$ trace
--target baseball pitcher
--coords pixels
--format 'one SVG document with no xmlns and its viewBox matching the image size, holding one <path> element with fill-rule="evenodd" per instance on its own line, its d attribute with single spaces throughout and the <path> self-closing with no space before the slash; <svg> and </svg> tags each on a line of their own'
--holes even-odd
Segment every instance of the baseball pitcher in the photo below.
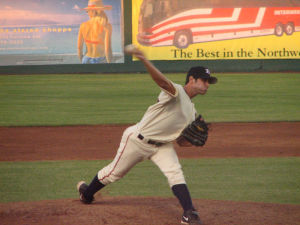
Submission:
<svg viewBox="0 0 300 225">
<path fill-rule="evenodd" d="M 172 143 L 177 142 L 179 146 L 203 146 L 207 140 L 209 128 L 203 118 L 197 114 L 191 99 L 198 95 L 202 95 L 206 94 L 210 84 L 216 84 L 217 78 L 210 75 L 210 71 L 206 68 L 200 66 L 191 68 L 188 72 L 186 77 L 186 81 L 184 86 L 174 83 L 165 77 L 145 56 L 142 51 L 132 45 L 125 48 L 125 53 L 133 55 L 143 63 L 153 80 L 161 89 L 157 102 L 149 107 L 140 121 L 136 124 L 127 128 L 124 132 L 117 152 L 113 161 L 108 165 L 100 170 L 88 186 L 83 180 L 77 184 L 77 188 L 81 201 L 86 204 L 92 203 L 95 193 L 107 185 L 120 179 L 133 167 L 138 163 L 144 160 L 149 159 L 158 166 L 167 179 L 170 187 L 183 209 L 181 224 L 202 224 L 198 213 L 194 207 L 192 201 L 183 173 L 178 157 Z"/>
</svg>

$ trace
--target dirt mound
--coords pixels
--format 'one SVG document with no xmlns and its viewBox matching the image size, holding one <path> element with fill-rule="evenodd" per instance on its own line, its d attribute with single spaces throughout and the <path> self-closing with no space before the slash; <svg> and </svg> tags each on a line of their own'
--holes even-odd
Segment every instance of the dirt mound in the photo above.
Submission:
<svg viewBox="0 0 300 225">
<path fill-rule="evenodd" d="M 85 224 L 92 225 L 173 225 L 180 224 L 181 214 L 182 212 L 176 199 L 172 198 L 117 197 L 119 198 L 105 197 L 101 199 L 97 199 L 92 205 L 82 205 L 79 200 L 57 200 L 33 202 L 27 203 L 28 202 L 0 204 L 0 221 L 2 225 L 21 225 L 25 224 L 62 225 L 70 224 L 75 225 L 81 225 Z M 284 205 L 261 203 L 243 203 L 227 201 L 201 200 L 194 201 L 196 207 L 199 211 L 204 224 L 217 225 L 224 224 L 245 225 L 249 224 L 254 225 L 262 225 L 299 224 L 300 218 L 300 205 Z"/>
<path fill-rule="evenodd" d="M 127 126 L 100 126 L 79 126 L 57 127 L 0 127 L 0 161 L 41 160 L 83 160 L 110 159 L 114 157 L 120 141 L 122 133 Z M 280 123 L 218 123 L 212 124 L 212 129 L 207 144 L 202 148 L 176 148 L 180 158 L 207 157 L 253 157 L 300 156 L 300 122 L 292 123 L 282 122 Z"/>
</svg>

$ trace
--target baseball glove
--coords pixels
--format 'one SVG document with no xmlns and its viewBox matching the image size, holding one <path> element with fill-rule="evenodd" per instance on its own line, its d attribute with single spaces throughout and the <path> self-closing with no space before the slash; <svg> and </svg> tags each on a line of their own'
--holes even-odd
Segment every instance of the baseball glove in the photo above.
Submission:
<svg viewBox="0 0 300 225">
<path fill-rule="evenodd" d="M 180 136 L 184 137 L 188 142 L 195 146 L 201 146 L 205 145 L 206 141 L 207 141 L 209 128 L 207 123 L 204 120 L 200 114 L 196 119 L 183 130 Z"/>
</svg>

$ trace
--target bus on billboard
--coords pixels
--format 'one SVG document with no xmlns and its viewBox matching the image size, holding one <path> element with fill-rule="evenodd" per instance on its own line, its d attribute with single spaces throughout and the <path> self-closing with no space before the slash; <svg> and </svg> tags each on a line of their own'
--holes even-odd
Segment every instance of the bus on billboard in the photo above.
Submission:
<svg viewBox="0 0 300 225">
<path fill-rule="evenodd" d="M 300 31 L 300 0 L 236 0 L 189 0 L 188 5 L 186 0 L 144 0 L 140 7 L 137 39 L 138 43 L 144 46 L 175 46 L 180 49 L 186 49 L 190 44 L 244 38 L 271 35 L 280 37 L 284 34 L 289 35 Z"/>
</svg>

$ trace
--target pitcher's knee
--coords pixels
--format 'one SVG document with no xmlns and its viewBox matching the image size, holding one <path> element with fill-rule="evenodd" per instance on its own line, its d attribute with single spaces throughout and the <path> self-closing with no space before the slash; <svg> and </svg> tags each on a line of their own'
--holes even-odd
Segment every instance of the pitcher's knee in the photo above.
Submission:
<svg viewBox="0 0 300 225">
<path fill-rule="evenodd" d="M 178 171 L 173 171 L 165 174 L 168 180 L 169 186 L 172 187 L 173 185 L 180 184 L 185 184 L 186 182 L 182 171 L 180 170 Z"/>
</svg>

